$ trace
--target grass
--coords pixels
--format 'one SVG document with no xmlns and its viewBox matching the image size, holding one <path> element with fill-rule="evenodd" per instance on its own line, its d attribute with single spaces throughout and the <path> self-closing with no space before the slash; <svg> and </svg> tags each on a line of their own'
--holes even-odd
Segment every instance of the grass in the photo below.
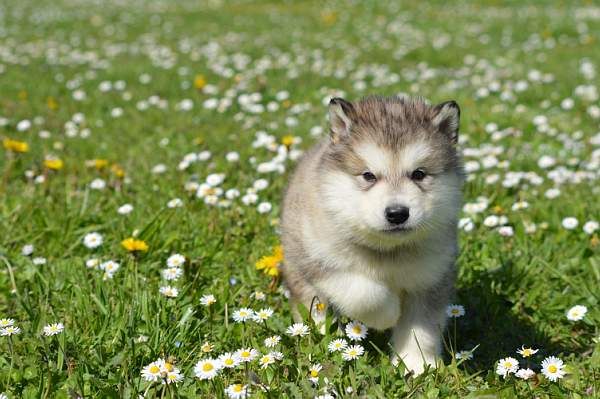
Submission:
<svg viewBox="0 0 600 399">
<path fill-rule="evenodd" d="M 29 152 L 0 151 L 0 318 L 12 318 L 22 333 L 0 337 L 0 391 L 10 397 L 222 397 L 230 383 L 248 384 L 254 397 L 311 397 L 331 392 L 343 397 L 598 397 L 600 365 L 598 232 L 587 234 L 581 226 L 598 217 L 598 149 L 597 84 L 600 65 L 598 8 L 590 2 L 433 2 L 425 4 L 389 2 L 247 2 L 138 1 L 109 3 L 59 0 L 0 3 L 0 136 L 28 143 Z M 257 131 L 265 130 L 279 143 L 288 135 L 303 139 L 291 148 L 306 149 L 316 140 L 310 132 L 315 125 L 326 129 L 324 98 L 340 91 L 350 100 L 371 93 L 392 95 L 403 91 L 439 102 L 453 97 L 462 107 L 461 135 L 463 148 L 498 149 L 495 156 L 502 164 L 473 171 L 464 191 L 466 203 L 485 196 L 489 206 L 481 213 L 470 215 L 475 229 L 462 232 L 456 303 L 464 305 L 467 314 L 449 323 L 443 366 L 412 379 L 389 363 L 385 333 L 369 332 L 363 357 L 348 363 L 326 349 L 338 333 L 334 323 L 324 336 L 315 331 L 300 339 L 284 334 L 293 319 L 279 283 L 255 269 L 255 262 L 278 245 L 277 221 L 281 194 L 294 161 L 284 160 L 285 173 L 257 173 L 257 165 L 275 157 L 270 149 L 252 146 Z M 283 359 L 263 369 L 254 361 L 204 382 L 194 377 L 196 361 L 249 346 L 266 353 L 263 339 L 281 334 Z M 263 214 L 236 198 L 229 207 L 209 206 L 183 188 L 188 181 L 203 182 L 210 173 L 224 173 L 223 189 L 237 188 L 243 196 L 259 177 L 268 179 L 268 187 L 258 193 L 259 201 L 272 203 L 272 211 Z M 142 368 L 160 357 L 171 360 L 186 376 L 178 385 L 146 382 L 141 376 Z M 159 294 L 166 259 L 177 252 L 187 257 L 182 278 L 170 284 L 180 289 L 176 299 Z M 512 376 L 504 379 L 494 372 L 498 359 L 513 356 L 539 374 L 527 382 Z M 234 323 L 230 315 L 241 307 L 274 309 L 274 315 L 264 323 Z M 568 375 L 554 383 L 540 374 L 541 359 L 553 355 L 566 362 Z M 237 101 L 240 94 L 261 93 L 259 104 L 278 103 L 278 110 L 253 113 Z M 122 267 L 106 281 L 101 270 L 85 267 L 89 258 L 118 261 Z M 503 236 L 482 222 L 489 215 L 506 216 L 515 235 Z M 539 185 L 524 179 L 509 188 L 502 185 L 508 172 L 533 172 L 542 179 Z M 176 168 L 186 153 L 211 151 L 211 160 L 194 162 L 184 171 Z M 149 251 L 129 254 L 120 243 L 132 235 L 147 242 Z M 565 313 L 574 305 L 585 305 L 589 311 L 581 321 L 568 321 Z M 105 242 L 90 250 L 81 243 L 89 232 L 100 232 Z M 62 321 L 65 332 L 49 337 L 41 335 L 44 325 Z M 554 183 L 558 167 L 588 175 Z M 203 107 L 207 98 L 232 98 L 220 111 Z M 323 365 L 318 386 L 310 384 L 308 369 L 315 362 Z M 523 345 L 540 349 L 529 361 L 514 352 Z M 65 162 L 58 171 L 44 166 L 44 159 L 51 155 Z M 193 87 L 196 75 L 202 75 L 215 94 Z M 557 165 L 544 169 L 537 164 L 542 154 L 554 157 Z M 455 361 L 452 352 L 475 349 L 472 359 Z M 79 112 L 76 135 L 70 138 L 66 124 Z M 217 303 L 207 308 L 199 303 L 204 294 L 214 294 Z M 576 217 L 579 223 L 572 231 L 561 226 L 565 217 Z M 109 161 L 105 169 L 85 165 L 95 158 Z M 464 157 L 481 165 L 489 151 Z M 552 187 L 560 188 L 560 196 L 551 200 L 543 194 Z M 94 191 L 89 184 L 100 177 L 108 186 Z M 116 211 L 125 202 L 135 207 L 127 216 Z M 225 153 L 239 152 L 239 163 L 226 162 Z M 183 207 L 167 208 L 167 201 L 181 197 Z M 191 111 L 179 110 L 183 98 L 194 102 Z M 584 59 L 596 69 L 595 76 L 586 77 Z M 163 108 L 151 104 L 151 95 L 166 101 Z M 24 257 L 21 248 L 34 244 L 34 254 Z M 517 201 L 528 201 L 528 209 L 512 210 Z M 494 138 L 491 122 L 506 134 Z M 113 90 L 101 91 L 102 81 L 111 81 Z M 165 173 L 152 173 L 157 164 L 167 165 Z M 32 121 L 29 129 L 18 129 L 21 120 Z M 536 231 L 527 233 L 524 222 L 536 224 Z M 289 101 L 276 96 L 281 90 L 289 91 Z M 214 346 L 210 354 L 201 349 L 206 341 Z M 560 106 L 565 98 L 573 99 L 573 107 Z M 47 259 L 44 265 L 33 264 L 35 256 Z M 255 291 L 266 293 L 265 301 L 256 300 Z M 588 97 L 575 88 L 588 84 Z M 539 114 L 547 117 L 546 123 L 533 123 Z M 495 81 L 501 90 L 484 92 Z M 114 173 L 113 164 L 124 170 L 124 177 Z M 149 102 L 147 110 L 139 110 L 139 101 Z M 122 109 L 123 116 L 113 118 L 114 108 Z M 145 73 L 152 78 L 147 84 L 139 80 Z M 499 182 L 485 182 L 496 173 Z M 89 138 L 79 135 L 89 127 Z"/>
</svg>

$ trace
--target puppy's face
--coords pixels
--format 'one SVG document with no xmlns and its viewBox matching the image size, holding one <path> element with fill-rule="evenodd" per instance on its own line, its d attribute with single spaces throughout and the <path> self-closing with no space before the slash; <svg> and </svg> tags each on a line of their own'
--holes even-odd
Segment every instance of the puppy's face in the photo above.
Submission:
<svg viewBox="0 0 600 399">
<path fill-rule="evenodd" d="M 433 230 L 444 228 L 455 222 L 461 199 L 462 174 L 455 146 L 458 123 L 458 107 L 452 102 L 433 107 L 420 102 L 410 102 L 368 99 L 356 104 L 334 102 L 331 106 L 332 136 L 330 146 L 323 169 L 321 189 L 325 208 L 334 220 L 340 232 L 356 242 L 380 249 L 391 248 L 412 241 L 423 239 Z"/>
</svg>

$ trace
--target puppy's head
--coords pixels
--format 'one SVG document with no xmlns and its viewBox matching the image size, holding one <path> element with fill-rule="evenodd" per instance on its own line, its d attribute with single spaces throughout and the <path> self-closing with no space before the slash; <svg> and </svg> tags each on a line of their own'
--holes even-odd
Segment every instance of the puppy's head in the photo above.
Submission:
<svg viewBox="0 0 600 399">
<path fill-rule="evenodd" d="M 323 199 L 323 205 L 341 233 L 357 243 L 379 249 L 387 249 L 424 239 L 433 231 L 448 228 L 455 224 L 461 200 L 462 172 L 460 160 L 456 147 L 460 113 L 458 105 L 452 100 L 432 107 L 420 99 L 369 97 L 358 102 L 351 103 L 339 98 L 332 99 L 329 106 L 329 114 L 331 129 L 330 141 L 321 168 L 320 192 Z"/>
</svg>

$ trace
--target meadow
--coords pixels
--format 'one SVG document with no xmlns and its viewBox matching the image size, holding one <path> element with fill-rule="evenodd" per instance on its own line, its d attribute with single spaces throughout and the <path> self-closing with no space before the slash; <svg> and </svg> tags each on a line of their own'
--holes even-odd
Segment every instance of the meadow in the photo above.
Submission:
<svg viewBox="0 0 600 399">
<path fill-rule="evenodd" d="M 598 222 L 600 215 L 600 8 L 595 2 L 521 2 L 233 1 L 7 0 L 0 2 L 0 334 L 0 398 L 131 398 L 135 397 L 374 398 L 408 397 L 491 398 L 600 398 L 600 240 Z M 277 268 L 286 257 L 279 249 L 278 222 L 281 196 L 288 177 L 301 153 L 328 133 L 326 103 L 336 95 L 351 100 L 370 94 L 422 96 L 436 103 L 454 98 L 461 106 L 460 142 L 467 176 L 460 228 L 459 278 L 441 365 L 419 376 L 405 376 L 403 365 L 391 365 L 385 332 L 367 331 L 350 320 L 329 318 L 326 333 L 321 335 L 309 321 L 295 326 Z"/>
</svg>

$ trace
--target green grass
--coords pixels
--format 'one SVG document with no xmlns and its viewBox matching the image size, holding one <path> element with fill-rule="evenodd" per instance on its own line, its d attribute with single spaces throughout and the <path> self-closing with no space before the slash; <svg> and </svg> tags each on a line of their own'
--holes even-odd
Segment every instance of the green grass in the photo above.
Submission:
<svg viewBox="0 0 600 399">
<path fill-rule="evenodd" d="M 329 392 L 345 397 L 598 397 L 600 393 L 599 237 L 581 230 L 586 221 L 598 220 L 598 119 L 592 116 L 599 99 L 586 100 L 573 94 L 578 85 L 598 86 L 600 67 L 598 7 L 591 2 L 433 2 L 416 6 L 417 2 L 252 2 L 134 1 L 98 5 L 91 1 L 1 1 L 0 6 L 0 118 L 0 137 L 28 142 L 28 153 L 0 152 L 0 318 L 13 318 L 22 333 L 0 339 L 0 390 L 10 398 L 57 397 L 222 397 L 230 383 L 250 384 L 253 397 L 312 397 Z M 453 97 L 462 107 L 461 134 L 464 148 L 502 147 L 496 157 L 509 165 L 476 171 L 465 187 L 465 202 L 484 196 L 490 201 L 486 211 L 472 216 L 474 231 L 462 232 L 456 303 L 466 306 L 466 316 L 449 322 L 443 366 L 412 379 L 389 363 L 385 333 L 369 332 L 363 357 L 350 363 L 327 351 L 327 344 L 339 334 L 334 324 L 326 336 L 314 331 L 299 340 L 284 334 L 293 319 L 279 284 L 255 269 L 255 262 L 278 244 L 277 222 L 281 194 L 294 161 L 285 160 L 286 173 L 258 174 L 256 165 L 274 158 L 270 149 L 251 147 L 257 131 L 265 130 L 280 142 L 287 134 L 303 139 L 294 149 L 307 149 L 315 140 L 309 132 L 314 125 L 327 129 L 323 99 L 340 89 L 349 100 L 369 94 L 411 93 L 439 102 Z M 281 334 L 284 359 L 262 370 L 256 362 L 221 373 L 211 381 L 199 381 L 192 372 L 197 360 L 250 346 L 265 354 L 264 337 Z M 186 181 L 203 182 L 211 172 L 227 176 L 221 187 L 245 192 L 259 177 L 269 180 L 268 188 L 258 193 L 260 202 L 271 202 L 274 209 L 264 215 L 236 198 L 229 208 L 209 206 L 184 190 Z M 143 367 L 160 357 L 170 358 L 186 377 L 176 385 L 149 384 L 140 377 Z M 536 164 L 541 155 L 549 155 L 569 171 L 587 171 L 589 178 L 560 184 L 561 196 L 548 200 L 543 192 L 555 186 L 550 172 Z M 159 294 L 166 259 L 176 252 L 187 257 L 183 277 L 171 284 L 181 290 L 175 299 Z M 494 372 L 498 359 L 514 356 L 539 374 L 533 380 L 503 379 Z M 263 105 L 275 100 L 279 110 L 252 115 L 238 104 L 239 94 L 261 92 Z M 256 310 L 270 306 L 275 313 L 265 324 L 232 322 L 232 312 L 246 306 Z M 538 372 L 545 356 L 558 356 L 567 364 L 567 376 L 553 383 Z M 512 188 L 501 185 L 508 171 L 536 172 L 544 180 L 537 186 L 524 181 Z M 85 261 L 93 257 L 122 264 L 113 279 L 103 280 L 102 271 L 86 268 Z M 486 215 L 506 215 L 515 235 L 507 238 L 482 223 Z M 67 137 L 65 125 L 78 112 L 86 116 L 80 127 L 92 130 L 89 138 Z M 148 252 L 130 255 L 119 243 L 135 233 L 149 244 Z M 212 158 L 181 171 L 176 167 L 186 153 L 210 150 Z M 220 112 L 202 107 L 206 98 L 224 98 L 230 89 L 233 104 Z M 104 236 L 104 244 L 93 251 L 81 244 L 85 234 L 96 231 Z M 165 108 L 136 109 L 136 103 L 155 95 L 168 102 Z M 581 322 L 567 321 L 566 313 L 573 305 L 586 305 L 588 312 Z M 520 132 L 495 140 L 485 127 L 491 123 Z M 50 338 L 42 335 L 44 325 L 64 322 L 65 332 Z M 194 89 L 194 77 L 201 74 L 217 93 L 209 94 Z M 42 163 L 49 154 L 64 160 L 63 169 L 51 172 Z M 323 364 L 318 387 L 308 381 L 308 368 L 314 363 Z M 100 81 L 125 81 L 125 90 L 100 92 Z M 579 69 L 584 58 L 596 67 L 596 76 L 587 80 Z M 515 351 L 523 345 L 540 349 L 527 363 Z M 500 91 L 478 98 L 477 91 L 495 80 L 501 85 Z M 475 348 L 472 359 L 456 362 L 450 352 Z M 89 159 L 108 159 L 110 167 L 100 170 L 85 165 Z M 561 221 L 570 215 L 580 222 L 575 230 L 563 229 Z M 532 123 L 536 115 L 547 116 L 550 133 Z M 201 295 L 213 294 L 218 302 L 209 308 L 199 304 Z M 98 177 L 108 182 L 105 190 L 90 190 L 90 182 Z M 183 98 L 195 103 L 190 112 L 175 109 Z M 128 202 L 135 208 L 128 216 L 117 214 L 117 208 Z M 232 150 L 241 154 L 239 163 L 226 162 L 224 155 Z M 125 169 L 125 179 L 116 177 L 109 169 L 114 163 Z M 537 82 L 532 70 L 553 76 L 549 83 Z M 511 206 L 520 199 L 529 202 L 529 208 L 513 212 Z M 183 199 L 182 208 L 168 209 L 166 203 L 176 197 Z M 17 131 L 17 122 L 26 119 L 34 123 L 27 131 Z M 535 222 L 538 231 L 528 235 L 522 222 Z M 289 91 L 289 104 L 275 99 L 280 90 Z M 25 244 L 36 246 L 31 257 L 20 254 Z M 525 91 L 511 90 L 517 81 L 529 82 Z M 562 99 L 573 98 L 573 109 L 560 108 Z M 164 174 L 151 173 L 159 162 L 168 166 Z M 82 102 L 72 98 L 78 88 L 87 94 Z M 205 341 L 215 346 L 209 355 L 200 350 Z M 499 174 L 498 183 L 485 184 L 486 176 Z M 46 257 L 46 265 L 34 265 L 33 257 Z M 123 108 L 123 116 L 112 118 L 112 108 Z M 25 175 L 46 176 L 39 185 Z M 267 294 L 264 302 L 253 298 L 257 290 Z M 152 58 L 173 62 L 164 69 Z M 142 74 L 151 75 L 151 83 L 140 83 Z M 42 129 L 51 132 L 50 139 L 38 136 Z M 285 125 L 288 117 L 297 118 L 297 125 Z M 512 99 L 502 99 L 501 91 L 511 92 Z M 295 115 L 297 104 L 307 105 Z"/>
</svg>

